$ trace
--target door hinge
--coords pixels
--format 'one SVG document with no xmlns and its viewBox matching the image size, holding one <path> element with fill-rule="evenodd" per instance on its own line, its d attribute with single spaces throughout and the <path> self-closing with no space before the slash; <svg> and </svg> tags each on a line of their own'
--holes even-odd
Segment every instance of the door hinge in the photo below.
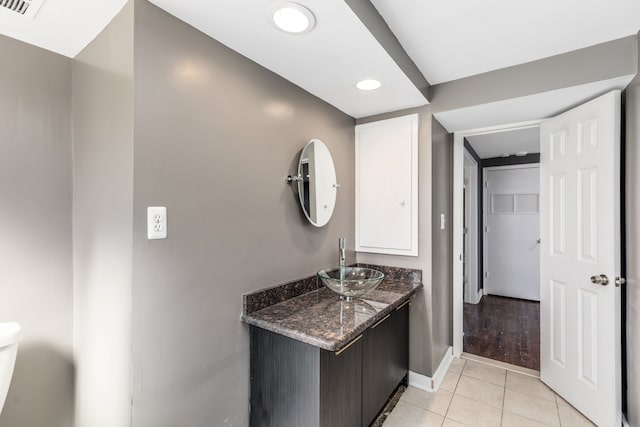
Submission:
<svg viewBox="0 0 640 427">
<path fill-rule="evenodd" d="M 488 181 L 485 181 L 484 183 L 484 187 L 487 188 L 488 188 Z"/>
<path fill-rule="evenodd" d="M 619 287 L 625 284 L 626 284 L 626 279 L 618 276 L 618 277 L 615 278 L 615 283 L 616 287 Z"/>
<path fill-rule="evenodd" d="M 464 227 L 463 230 L 463 234 L 468 234 L 469 230 L 468 227 Z"/>
<path fill-rule="evenodd" d="M 484 275 L 486 279 L 487 278 L 489 277 L 489 273 L 487 270 Z"/>
<path fill-rule="evenodd" d="M 485 233 L 488 233 L 489 232 L 489 228 L 490 227 L 486 226 L 484 228 Z"/>
</svg>

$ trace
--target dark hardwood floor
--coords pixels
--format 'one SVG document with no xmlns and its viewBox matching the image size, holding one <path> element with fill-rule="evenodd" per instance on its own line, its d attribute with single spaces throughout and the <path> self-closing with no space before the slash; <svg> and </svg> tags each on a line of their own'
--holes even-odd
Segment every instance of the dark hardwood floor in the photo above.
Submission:
<svg viewBox="0 0 640 427">
<path fill-rule="evenodd" d="M 464 352 L 536 370 L 540 370 L 540 334 L 539 327 L 540 323 L 539 302 L 489 295 L 484 295 L 479 304 L 464 304 Z"/>
</svg>

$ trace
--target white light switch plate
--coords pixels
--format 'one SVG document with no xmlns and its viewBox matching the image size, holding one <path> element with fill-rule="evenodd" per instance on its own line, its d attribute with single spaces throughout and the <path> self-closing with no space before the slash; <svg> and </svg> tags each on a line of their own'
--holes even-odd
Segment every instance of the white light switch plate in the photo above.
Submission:
<svg viewBox="0 0 640 427">
<path fill-rule="evenodd" d="M 147 211 L 148 223 L 148 240 L 157 239 L 165 239 L 167 236 L 167 220 L 166 207 L 148 207 Z"/>
<path fill-rule="evenodd" d="M 440 214 L 440 229 L 443 230 L 445 229 L 446 222 L 445 215 L 446 214 Z"/>
</svg>

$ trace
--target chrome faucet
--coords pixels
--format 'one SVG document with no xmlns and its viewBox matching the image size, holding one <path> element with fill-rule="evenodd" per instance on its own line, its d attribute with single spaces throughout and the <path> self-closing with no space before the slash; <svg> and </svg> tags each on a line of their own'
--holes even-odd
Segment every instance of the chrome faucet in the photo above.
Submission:
<svg viewBox="0 0 640 427">
<path fill-rule="evenodd" d="M 346 255 L 345 251 L 346 243 L 346 239 L 344 238 L 339 238 L 339 267 L 345 267 L 345 263 Z"/>
</svg>

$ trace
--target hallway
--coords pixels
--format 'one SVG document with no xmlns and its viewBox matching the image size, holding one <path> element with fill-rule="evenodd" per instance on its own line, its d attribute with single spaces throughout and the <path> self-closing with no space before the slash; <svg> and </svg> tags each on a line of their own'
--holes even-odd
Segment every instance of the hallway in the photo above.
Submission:
<svg viewBox="0 0 640 427">
<path fill-rule="evenodd" d="M 478 304 L 464 304 L 464 352 L 535 370 L 540 370 L 540 328 L 539 302 L 489 295 L 485 295 Z"/>
</svg>

